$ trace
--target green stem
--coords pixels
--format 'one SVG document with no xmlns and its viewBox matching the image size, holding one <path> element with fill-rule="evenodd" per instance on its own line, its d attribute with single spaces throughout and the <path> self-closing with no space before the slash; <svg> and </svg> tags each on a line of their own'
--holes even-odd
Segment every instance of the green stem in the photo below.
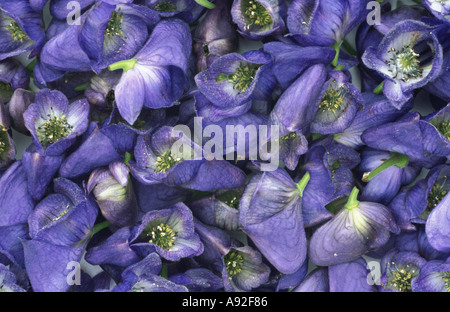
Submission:
<svg viewBox="0 0 450 312">
<path fill-rule="evenodd" d="M 167 264 L 163 264 L 161 270 L 160 276 L 166 279 L 168 279 L 168 266 Z"/>
<path fill-rule="evenodd" d="M 215 4 L 212 3 L 206 0 L 195 0 L 196 3 L 209 9 L 211 9 L 215 8 Z"/>
<path fill-rule="evenodd" d="M 36 57 L 34 60 L 29 63 L 26 67 L 27 71 L 32 73 L 34 70 L 34 68 L 37 62 L 37 61 Z"/>
<path fill-rule="evenodd" d="M 353 56 L 357 56 L 357 52 L 356 51 L 350 43 L 346 40 L 344 40 L 343 43 L 343 45 L 345 49 L 349 54 Z"/>
<path fill-rule="evenodd" d="M 345 208 L 349 210 L 351 210 L 358 207 L 359 203 L 359 202 L 357 199 L 359 193 L 359 189 L 356 187 L 355 186 L 352 190 L 351 194 L 349 196 L 346 205 L 345 203 Z"/>
<path fill-rule="evenodd" d="M 129 59 L 131 60 L 126 60 L 117 62 L 109 66 L 108 69 L 111 71 L 113 71 L 121 69 L 125 72 L 131 69 L 133 69 L 138 60 L 134 59 Z"/>
<path fill-rule="evenodd" d="M 310 179 L 310 173 L 308 172 L 306 172 L 304 176 L 302 178 L 296 185 L 300 195 L 300 197 L 303 197 L 303 193 Z"/>
<path fill-rule="evenodd" d="M 92 231 L 92 235 L 94 235 L 104 229 L 110 226 L 111 224 L 110 222 L 106 221 L 103 222 L 98 224 L 94 226 L 93 230 Z"/>
<path fill-rule="evenodd" d="M 129 167 L 129 162 L 131 159 L 131 154 L 128 152 L 125 153 L 124 163 Z"/>
<path fill-rule="evenodd" d="M 364 173 L 362 179 L 364 182 L 368 182 L 380 173 L 389 168 L 393 166 L 396 166 L 400 168 L 404 167 L 408 164 L 409 160 L 409 157 L 403 154 L 392 152 L 390 158 L 386 160 L 379 166 L 375 169 L 373 171 Z"/>
<path fill-rule="evenodd" d="M 384 83 L 386 81 L 382 81 L 374 90 L 373 92 L 376 94 L 381 94 L 381 93 L 383 89 Z"/>
<path fill-rule="evenodd" d="M 337 63 L 339 58 L 339 54 L 340 48 L 343 43 L 343 39 L 342 41 L 336 43 L 330 48 L 333 48 L 336 52 L 335 58 L 333 60 L 331 64 L 335 67 L 337 66 Z"/>
</svg>

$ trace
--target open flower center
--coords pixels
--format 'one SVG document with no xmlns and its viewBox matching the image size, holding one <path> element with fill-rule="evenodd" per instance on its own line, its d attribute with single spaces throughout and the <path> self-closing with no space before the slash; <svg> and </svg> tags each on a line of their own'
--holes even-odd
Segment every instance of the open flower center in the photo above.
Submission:
<svg viewBox="0 0 450 312">
<path fill-rule="evenodd" d="M 180 158 L 173 157 L 171 151 L 167 151 L 157 158 L 155 162 L 155 172 L 159 173 L 163 173 L 167 171 L 175 165 L 183 160 L 184 159 Z"/>
<path fill-rule="evenodd" d="M 116 11 L 113 11 L 110 18 L 105 31 L 105 35 L 109 37 L 116 36 L 122 36 L 124 35 L 122 27 L 123 15 L 123 13 L 120 13 Z"/>
<path fill-rule="evenodd" d="M 443 276 L 442 278 L 445 284 L 446 290 L 448 292 L 450 292 L 450 272 L 448 271 L 444 272 L 443 271 Z"/>
<path fill-rule="evenodd" d="M 435 183 L 432 187 L 427 199 L 428 203 L 427 208 L 431 213 L 431 210 L 435 208 L 447 194 L 448 192 L 443 186 L 438 183 Z"/>
<path fill-rule="evenodd" d="M 0 93 L 9 93 L 13 91 L 12 88 L 11 84 L 9 83 L 4 82 L 0 82 Z"/>
<path fill-rule="evenodd" d="M 224 203 L 230 207 L 235 209 L 239 209 L 239 203 L 242 196 L 242 193 L 235 191 L 229 191 L 217 196 L 216 198 L 220 201 Z"/>
<path fill-rule="evenodd" d="M 394 78 L 408 82 L 410 78 L 415 78 L 422 77 L 423 73 L 423 70 L 420 65 L 420 59 L 419 61 L 420 54 L 416 53 L 413 48 L 409 44 L 400 50 L 398 50 L 391 48 L 389 52 L 391 55 L 390 60 L 385 63 L 390 66 L 389 70 L 392 74 Z"/>
<path fill-rule="evenodd" d="M 217 81 L 227 80 L 235 86 L 233 88 L 238 90 L 241 92 L 245 92 L 249 88 L 255 77 L 259 67 L 258 65 L 240 63 L 239 67 L 236 69 L 235 73 L 227 74 L 229 75 L 223 74 L 219 74 Z"/>
<path fill-rule="evenodd" d="M 176 5 L 169 1 L 160 1 L 154 6 L 154 10 L 165 12 L 172 12 L 177 10 L 177 9 Z"/>
<path fill-rule="evenodd" d="M 22 44 L 26 39 L 27 41 L 28 37 L 26 33 L 25 33 L 17 22 L 13 21 L 5 28 L 10 32 L 12 38 L 15 42 L 20 41 Z"/>
<path fill-rule="evenodd" d="M 395 267 L 394 271 L 392 271 L 388 280 L 389 287 L 398 291 L 403 292 L 412 292 L 411 285 L 412 279 L 416 277 L 419 272 L 413 268 L 409 264 L 403 267 L 399 268 L 396 267 L 394 262 L 392 263 Z"/>
<path fill-rule="evenodd" d="M 244 263 L 244 259 L 240 252 L 232 248 L 228 254 L 224 256 L 224 263 L 230 279 L 234 276 L 242 272 L 242 267 Z"/>
<path fill-rule="evenodd" d="M 0 128 L 0 155 L 5 151 L 7 150 L 9 144 L 8 142 L 8 138 L 6 130 L 4 130 Z"/>
<path fill-rule="evenodd" d="M 248 27 L 253 25 L 262 26 L 266 26 L 272 24 L 272 18 L 268 11 L 265 8 L 265 7 L 255 0 L 243 0 L 241 9 L 248 24 Z"/>
<path fill-rule="evenodd" d="M 292 132 L 280 138 L 280 140 L 284 140 L 293 139 L 297 137 L 297 133 L 296 132 Z"/>
<path fill-rule="evenodd" d="M 322 98 L 319 107 L 319 111 L 320 109 L 323 113 L 326 112 L 330 112 L 334 113 L 341 108 L 341 107 L 344 102 L 344 92 L 343 88 L 339 88 L 329 87 L 326 91 Z"/>
<path fill-rule="evenodd" d="M 166 250 L 173 246 L 176 236 L 176 234 L 168 224 L 162 223 L 160 224 L 144 230 L 145 236 L 149 239 L 149 243 L 152 243 Z"/>
<path fill-rule="evenodd" d="M 51 108 L 52 112 L 51 114 L 47 114 L 47 117 L 43 119 L 45 120 L 37 129 L 37 134 L 39 139 L 41 143 L 45 145 L 52 144 L 69 135 L 73 130 L 73 126 L 69 124 L 67 120 L 65 114 L 59 117 L 54 113 L 53 108 Z"/>
<path fill-rule="evenodd" d="M 437 130 L 445 137 L 449 140 L 450 140 L 450 123 L 448 120 L 447 122 L 443 121 L 436 125 Z"/>
</svg>

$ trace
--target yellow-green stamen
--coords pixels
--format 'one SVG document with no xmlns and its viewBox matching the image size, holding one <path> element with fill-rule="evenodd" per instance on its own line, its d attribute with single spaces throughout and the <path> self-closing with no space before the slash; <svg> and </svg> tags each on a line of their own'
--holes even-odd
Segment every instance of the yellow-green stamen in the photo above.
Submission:
<svg viewBox="0 0 450 312">
<path fill-rule="evenodd" d="M 397 50 L 392 48 L 388 51 L 391 55 L 390 60 L 385 63 L 390 66 L 389 70 L 392 74 L 394 78 L 408 82 L 410 78 L 415 78 L 422 77 L 423 73 L 423 70 L 420 65 L 420 59 L 419 61 L 420 54 L 416 53 L 410 45 L 405 45 L 401 50 Z"/>
<path fill-rule="evenodd" d="M 244 263 L 244 259 L 241 253 L 235 249 L 231 249 L 228 254 L 227 253 L 224 257 L 224 263 L 230 279 L 234 276 L 242 272 L 242 267 Z"/>
<path fill-rule="evenodd" d="M 157 158 L 155 162 L 155 172 L 160 173 L 166 172 L 167 171 L 175 165 L 184 160 L 181 158 L 177 158 L 173 157 L 171 151 L 167 151 Z"/>
<path fill-rule="evenodd" d="M 67 120 L 65 114 L 60 117 L 55 114 L 51 107 L 52 114 L 48 114 L 46 119 L 44 123 L 37 127 L 37 134 L 40 142 L 44 145 L 52 144 L 69 135 L 73 130 L 73 126 L 69 124 Z"/>
<path fill-rule="evenodd" d="M 395 262 L 391 262 L 394 268 L 389 275 L 387 283 L 385 287 L 396 290 L 400 292 L 412 292 L 411 283 L 412 279 L 418 276 L 419 271 L 415 269 L 410 265 L 408 264 L 402 267 L 397 267 Z"/>
<path fill-rule="evenodd" d="M 123 15 L 123 13 L 118 13 L 117 11 L 113 11 L 110 18 L 105 31 L 105 36 L 122 36 L 124 35 L 122 27 Z"/>
<path fill-rule="evenodd" d="M 6 151 L 9 145 L 7 132 L 6 129 L 2 129 L 0 126 L 0 155 L 5 151 Z"/>
<path fill-rule="evenodd" d="M 19 41 L 22 43 L 24 43 L 28 38 L 27 34 L 25 33 L 17 22 L 13 21 L 5 28 L 10 32 L 12 38 L 15 42 Z"/>
<path fill-rule="evenodd" d="M 235 209 L 239 209 L 239 203 L 242 196 L 242 193 L 235 191 L 229 191 L 217 196 L 215 198 L 224 203 L 230 207 Z"/>
<path fill-rule="evenodd" d="M 335 113 L 341 108 L 344 101 L 344 92 L 343 88 L 339 88 L 335 89 L 330 83 L 330 86 L 326 91 L 322 98 L 319 106 L 319 110 L 323 112 L 331 111 L 331 112 Z"/>
<path fill-rule="evenodd" d="M 163 12 L 172 12 L 177 10 L 177 9 L 176 5 L 169 1 L 160 1 L 154 6 L 154 10 L 160 11 Z"/>
<path fill-rule="evenodd" d="M 143 233 L 146 238 L 147 238 L 149 243 L 152 243 L 166 250 L 170 249 L 172 247 L 176 237 L 176 233 L 173 230 L 169 225 L 164 223 L 160 223 L 159 225 L 153 226 L 147 226 Z"/>
<path fill-rule="evenodd" d="M 260 4 L 257 0 L 243 0 L 242 2 L 241 9 L 244 15 L 245 19 L 247 23 L 247 28 L 253 25 L 264 27 L 262 26 L 272 25 L 273 21 L 271 16 L 264 6 Z"/>
<path fill-rule="evenodd" d="M 239 67 L 236 69 L 235 73 L 227 74 L 229 75 L 223 74 L 219 74 L 217 81 L 221 81 L 226 80 L 234 85 L 234 89 L 236 89 L 241 92 L 245 92 L 249 88 L 255 77 L 259 67 L 258 65 L 240 63 Z"/>
<path fill-rule="evenodd" d="M 447 272 L 443 272 L 443 276 L 442 278 L 445 284 L 446 291 L 449 292 L 450 292 L 450 271 L 445 271 Z"/>
</svg>

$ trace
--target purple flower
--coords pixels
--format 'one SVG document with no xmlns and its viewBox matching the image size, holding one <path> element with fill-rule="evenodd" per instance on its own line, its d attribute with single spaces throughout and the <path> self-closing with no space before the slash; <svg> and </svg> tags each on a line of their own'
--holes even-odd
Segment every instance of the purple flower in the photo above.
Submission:
<svg viewBox="0 0 450 312">
<path fill-rule="evenodd" d="M 248 51 L 241 55 L 236 53 L 231 53 L 223 56 L 214 61 L 206 71 L 200 73 L 195 76 L 195 81 L 201 93 L 216 106 L 220 108 L 234 108 L 253 100 L 266 100 L 273 90 L 275 86 L 275 80 L 272 73 L 271 59 L 269 55 L 260 51 Z"/>
<path fill-rule="evenodd" d="M 16 151 L 14 142 L 10 134 L 10 117 L 6 106 L 0 102 L 0 170 L 5 168 L 9 166 L 14 160 L 16 155 Z"/>
<path fill-rule="evenodd" d="M 435 16 L 441 19 L 445 20 L 450 14 L 450 4 L 446 1 L 425 0 L 423 0 L 423 5 Z"/>
<path fill-rule="evenodd" d="M 310 258 L 316 265 L 325 266 L 352 261 L 362 256 L 367 252 L 378 248 L 384 245 L 388 240 L 391 232 L 398 234 L 400 231 L 388 209 L 384 206 L 378 203 L 372 202 L 360 202 L 356 199 L 359 192 L 358 188 L 354 188 L 345 206 L 329 221 L 323 225 L 314 232 L 310 242 L 309 251 Z"/>
<path fill-rule="evenodd" d="M 450 219 L 449 215 L 450 203 L 450 192 L 443 197 L 443 199 L 437 205 L 433 210 L 428 217 L 426 224 L 426 232 L 429 243 L 436 249 L 440 251 L 446 252 L 450 252 L 450 245 L 449 241 L 450 233 Z"/>
<path fill-rule="evenodd" d="M 243 230 L 252 240 L 264 256 L 281 272 L 287 274 L 293 273 L 299 269 L 306 257 L 306 238 L 303 225 L 302 206 L 302 200 L 303 192 L 309 181 L 310 176 L 307 172 L 297 185 L 282 168 L 275 171 L 269 172 L 257 173 L 249 182 L 240 201 L 240 220 Z"/>
<path fill-rule="evenodd" d="M 395 107 L 400 108 L 411 98 L 415 89 L 422 87 L 439 76 L 443 63 L 443 56 L 442 47 L 437 38 L 434 32 L 434 28 L 422 22 L 410 20 L 405 20 L 395 25 L 386 35 L 377 47 L 368 47 L 361 59 L 368 68 L 375 70 L 386 79 L 383 86 L 383 92 L 388 99 L 392 102 Z"/>
<path fill-rule="evenodd" d="M 76 138 L 84 133 L 88 126 L 89 106 L 87 100 L 78 100 L 69 105 L 67 98 L 60 91 L 51 91 L 46 89 L 39 91 L 36 95 L 36 101 L 28 107 L 24 114 L 25 123 L 27 128 L 30 132 L 37 152 L 43 155 L 56 156 L 63 154 L 74 142 Z"/>
<path fill-rule="evenodd" d="M 129 169 L 123 162 L 114 162 L 109 165 L 109 168 L 98 168 L 92 172 L 86 186 L 87 192 L 93 194 L 98 205 L 105 219 L 118 228 L 126 226 L 131 226 L 135 223 L 138 211 L 137 203 L 129 173 Z"/>
<path fill-rule="evenodd" d="M 13 127 L 16 131 L 20 132 L 23 134 L 29 135 L 29 131 L 26 127 L 25 122 L 23 115 L 26 110 L 31 104 L 35 102 L 35 93 L 20 88 L 15 90 L 8 104 L 9 108 L 9 113 L 11 117 L 12 121 Z"/>
<path fill-rule="evenodd" d="M 282 2 L 277 0 L 234 0 L 231 12 L 233 20 L 238 26 L 238 32 L 245 37 L 252 40 L 260 40 L 266 36 L 283 34 L 285 24 L 282 15 L 286 15 L 285 14 Z"/>
<path fill-rule="evenodd" d="M 190 57 L 191 47 L 191 36 L 187 24 L 179 20 L 165 20 L 156 25 L 150 37 L 141 50 L 132 59 L 116 63 L 110 66 L 110 70 L 124 69 L 123 74 L 115 89 L 115 100 L 120 113 L 129 124 L 134 124 L 144 106 L 154 109 L 176 105 L 179 98 L 183 95 L 187 81 L 188 62 Z M 168 32 L 172 35 L 167 36 Z"/>
<path fill-rule="evenodd" d="M 165 126 L 159 129 L 151 135 L 139 136 L 135 149 L 135 157 L 136 161 L 129 162 L 132 173 L 135 178 L 142 183 L 147 184 L 163 183 L 169 186 L 180 186 L 185 188 L 203 191 L 209 191 L 223 188 L 227 189 L 231 189 L 242 186 L 245 182 L 245 175 L 241 170 L 224 160 L 213 160 L 209 161 L 202 157 L 196 157 L 197 154 L 203 150 L 182 133 L 177 135 L 172 127 Z M 182 145 L 183 151 L 179 153 Z"/>
<path fill-rule="evenodd" d="M 174 17 L 183 20 L 188 24 L 192 24 L 198 20 L 202 15 L 205 9 L 206 8 L 200 5 L 195 1 L 193 0 L 145 0 L 145 4 L 162 18 L 169 18 Z"/>
<path fill-rule="evenodd" d="M 231 19 L 230 11 L 232 0 L 224 0 L 216 3 L 216 7 L 205 14 L 205 16 L 196 28 L 193 38 L 193 48 L 197 57 L 196 66 L 197 72 L 201 72 L 205 70 L 218 58 L 226 54 L 234 52 L 237 50 L 238 37 Z"/>
<path fill-rule="evenodd" d="M 12 96 L 14 91 L 19 88 L 27 88 L 29 84 L 29 76 L 26 70 L 21 64 L 16 61 L 12 59 L 7 59 L 0 62 L 0 100 L 4 103 L 8 103 Z"/>
<path fill-rule="evenodd" d="M 411 285 L 412 289 L 416 292 L 449 292 L 450 288 L 450 257 L 447 261 L 439 260 L 430 261 L 423 265 L 418 276 L 413 280 Z"/>
<path fill-rule="evenodd" d="M 0 263 L 0 291 L 3 292 L 23 292 L 27 291 L 25 290 L 17 284 L 17 279 L 16 275 L 7 268 L 7 267 Z"/>
<path fill-rule="evenodd" d="M 347 0 L 343 1 L 321 0 L 294 0 L 289 7 L 287 14 L 287 25 L 291 36 L 302 46 L 331 46 L 342 41 L 350 31 L 361 23 L 366 17 L 368 13 L 366 6 L 368 1 L 357 1 Z"/>
<path fill-rule="evenodd" d="M 23 54 L 31 51 L 29 58 L 31 58 L 38 54 L 45 41 L 45 34 L 43 22 L 41 14 L 33 10 L 30 5 L 29 1 L 25 0 L 3 0 L 0 2 L 1 8 L 0 6 L 1 33 L 0 37 L 2 42 L 2 46 L 0 49 L 0 60 L 6 59 L 6 58 Z"/>
</svg>

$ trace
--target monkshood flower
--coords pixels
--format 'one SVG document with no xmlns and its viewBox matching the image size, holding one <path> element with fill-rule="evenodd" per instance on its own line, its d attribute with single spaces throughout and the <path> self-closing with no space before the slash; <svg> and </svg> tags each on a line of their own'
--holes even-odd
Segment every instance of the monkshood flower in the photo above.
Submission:
<svg viewBox="0 0 450 312">
<path fill-rule="evenodd" d="M 240 169 L 224 160 L 206 160 L 203 156 L 202 148 L 198 146 L 193 142 L 183 133 L 175 131 L 173 127 L 163 126 L 152 134 L 138 136 L 134 154 L 136 161 L 130 161 L 129 163 L 133 176 L 139 181 L 144 184 L 148 184 L 163 183 L 169 186 L 179 186 L 190 189 L 202 191 L 210 191 L 220 189 L 233 189 L 244 185 L 245 181 L 245 175 Z"/>
<path fill-rule="evenodd" d="M 145 0 L 145 4 L 151 9 L 155 11 L 159 16 L 161 18 L 169 18 L 174 17 L 183 20 L 188 24 L 192 24 L 198 20 L 202 15 L 206 7 L 198 4 L 198 1 L 190 0 Z"/>
<path fill-rule="evenodd" d="M 402 186 L 407 185 L 413 181 L 421 171 L 421 167 L 411 164 L 407 155 L 394 152 L 383 151 L 366 148 L 361 152 L 361 162 L 359 168 L 363 174 L 362 181 L 367 183 L 362 193 L 361 198 L 366 201 L 372 201 L 387 205 L 396 195 Z"/>
<path fill-rule="evenodd" d="M 47 191 L 47 189 L 57 172 L 65 156 L 63 155 L 51 156 L 47 155 L 43 155 L 36 151 L 34 144 L 32 144 L 22 153 L 22 162 L 26 171 L 28 190 L 32 198 L 37 201 L 41 200 Z"/>
<path fill-rule="evenodd" d="M 187 24 L 179 20 L 163 20 L 156 25 L 149 39 L 144 46 L 132 59 L 116 63 L 109 66 L 110 70 L 123 69 L 123 74 L 115 89 L 115 100 L 121 116 L 130 124 L 134 124 L 144 106 L 152 109 L 174 106 L 183 94 L 187 81 L 188 62 L 190 57 L 191 47 L 191 36 Z"/>
<path fill-rule="evenodd" d="M 56 178 L 54 182 L 54 193 L 47 196 L 38 204 L 28 218 L 31 240 L 21 241 L 24 247 L 25 265 L 34 291 L 67 291 L 70 286 L 66 281 L 71 268 L 68 264 L 72 261 L 79 262 L 82 257 L 86 243 L 93 233 L 94 224 L 98 213 L 98 209 L 94 202 L 86 198 L 84 191 L 76 184 L 64 178 Z"/>
<path fill-rule="evenodd" d="M 450 258 L 445 261 L 441 260 L 436 260 L 427 262 L 426 264 L 422 266 L 419 274 L 412 282 L 411 288 L 416 292 L 450 292 Z"/>
<path fill-rule="evenodd" d="M 200 220 L 204 224 L 217 227 L 225 230 L 234 231 L 238 230 L 241 226 L 239 220 L 239 205 L 241 197 L 242 197 L 243 189 L 232 189 L 234 190 L 223 191 L 219 191 L 214 194 L 195 200 L 189 204 L 189 205 L 195 217 Z"/>
<path fill-rule="evenodd" d="M 238 37 L 231 19 L 230 11 L 232 0 L 224 0 L 222 1 L 218 1 L 215 8 L 208 11 L 197 27 L 193 36 L 193 47 L 195 54 L 197 57 L 196 66 L 197 72 L 201 72 L 205 70 L 219 57 L 237 50 Z"/>
<path fill-rule="evenodd" d="M 127 266 L 134 263 L 146 257 L 153 252 L 157 253 L 163 258 L 170 261 L 177 261 L 183 258 L 198 256 L 203 252 L 203 245 L 195 232 L 192 213 L 187 206 L 182 203 L 178 203 L 166 209 L 150 211 L 144 215 L 139 223 L 130 229 L 126 227 L 119 230 L 112 235 L 104 242 L 97 246 L 90 249 L 86 256 L 86 260 L 92 264 L 102 264 L 107 263 L 122 266 Z"/>
<path fill-rule="evenodd" d="M 7 106 L 0 102 L 0 170 L 5 168 L 12 163 L 16 156 L 16 151 L 14 142 L 10 134 L 10 130 L 11 122 Z"/>
<path fill-rule="evenodd" d="M 261 254 L 256 250 L 249 246 L 243 246 L 239 243 L 231 240 L 229 236 L 223 231 L 217 228 L 203 224 L 196 219 L 195 224 L 196 228 L 205 247 L 204 253 L 198 257 L 200 261 L 204 262 L 222 275 L 222 279 L 225 291 L 232 292 L 241 291 L 250 291 L 260 286 L 268 281 L 270 269 L 262 260 Z"/>
<path fill-rule="evenodd" d="M 404 155 L 405 160 L 407 156 L 411 166 L 419 166 L 427 168 L 431 168 L 434 166 L 445 162 L 446 158 L 449 154 L 449 140 L 442 134 L 445 133 L 446 108 L 434 118 L 428 117 L 429 122 L 420 118 L 420 114 L 416 112 L 409 113 L 401 117 L 399 120 L 370 128 L 364 131 L 361 137 L 362 141 L 368 146 L 375 149 L 393 152 Z M 443 133 L 438 130 L 432 123 L 438 125 Z M 441 121 L 444 128 L 440 127 Z"/>
<path fill-rule="evenodd" d="M 27 88 L 29 84 L 29 76 L 24 66 L 23 66 L 18 62 L 12 59 L 7 59 L 0 62 L 0 100 L 4 103 L 8 103 L 12 96 L 14 91 L 19 88 Z"/>
<path fill-rule="evenodd" d="M 282 1 L 276 0 L 234 0 L 231 11 L 233 22 L 237 24 L 239 33 L 246 38 L 253 40 L 260 40 L 266 36 L 275 35 L 279 35 L 283 33 L 285 26 L 283 18 L 284 13 Z"/>
<path fill-rule="evenodd" d="M 432 151 L 437 155 L 450 156 L 450 104 L 438 111 L 431 114 L 427 116 L 420 122 L 421 130 L 423 131 L 424 139 L 430 142 L 428 143 L 433 147 Z M 435 144 L 430 144 L 432 142 Z"/>
<path fill-rule="evenodd" d="M 339 264 L 331 265 L 327 268 L 318 268 L 308 274 L 304 281 L 294 289 L 293 292 L 373 292 L 377 291 L 375 286 L 368 283 L 368 277 L 369 273 L 366 262 L 363 258 L 359 258 L 350 262 Z"/>
<path fill-rule="evenodd" d="M 27 291 L 25 290 L 17 284 L 17 278 L 15 274 L 8 269 L 5 265 L 1 264 L 0 265 L 0 292 L 23 292 Z"/>
<path fill-rule="evenodd" d="M 35 102 L 28 107 L 24 114 L 25 123 L 27 128 L 30 132 L 37 152 L 43 155 L 57 156 L 63 153 L 75 142 L 76 138 L 84 133 L 88 126 L 89 104 L 85 99 L 75 101 L 69 105 L 67 98 L 60 92 L 46 89 L 37 92 Z"/>
<path fill-rule="evenodd" d="M 268 53 L 272 56 L 273 64 L 272 69 L 276 78 L 283 90 L 287 89 L 296 79 L 300 75 L 310 66 L 316 64 L 330 64 L 335 56 L 335 50 L 324 47 L 303 47 L 275 41 L 264 44 L 263 48 L 264 52 Z"/>
<path fill-rule="evenodd" d="M 115 161 L 123 161 L 125 157 L 125 153 L 132 151 L 136 142 L 136 133 L 132 130 L 123 124 L 114 124 L 99 128 L 96 123 L 92 123 L 84 137 L 82 144 L 63 161 L 59 170 L 60 177 L 75 178 L 88 174 L 96 168 L 106 166 Z"/>
<path fill-rule="evenodd" d="M 366 19 L 368 12 L 366 8 L 368 0 L 358 1 L 346 0 L 342 1 L 324 0 L 294 0 L 289 7 L 287 14 L 287 25 L 290 34 L 301 46 L 330 46 L 341 43 L 348 33 Z"/>
<path fill-rule="evenodd" d="M 414 223 L 425 223 L 428 217 L 435 207 L 439 205 L 440 203 L 450 190 L 450 166 L 443 165 L 431 169 L 425 179 L 416 182 L 415 184 L 408 192 L 405 199 L 405 206 L 410 216 L 411 221 Z"/>
<path fill-rule="evenodd" d="M 450 2 L 446 0 L 423 0 L 423 5 L 435 16 L 439 18 L 444 20 L 448 18 L 450 14 Z"/>
<path fill-rule="evenodd" d="M 223 289 L 223 284 L 222 279 L 209 270 L 202 268 L 192 268 L 183 273 L 180 273 L 169 276 L 169 280 L 177 284 L 185 287 L 191 292 L 198 292 L 202 291 L 207 292 L 215 292 Z"/>
<path fill-rule="evenodd" d="M 448 50 L 444 52 L 442 70 L 441 74 L 437 78 L 426 85 L 424 89 L 431 94 L 441 99 L 447 103 L 450 102 L 450 93 L 447 87 L 450 80 L 450 51 Z"/>
<path fill-rule="evenodd" d="M 7 0 L 1 0 L 0 4 L 1 36 L 2 46 L 0 49 L 0 60 L 30 52 L 29 59 L 37 55 L 45 41 L 45 34 L 43 22 L 41 14 L 32 9 L 28 0 L 19 0 L 15 1 Z"/>
<path fill-rule="evenodd" d="M 8 104 L 9 113 L 12 121 L 12 127 L 17 131 L 25 135 L 29 135 L 29 131 L 26 127 L 25 122 L 23 115 L 26 110 L 31 104 L 35 102 L 35 94 L 34 92 L 19 88 L 14 91 Z"/>
<path fill-rule="evenodd" d="M 385 80 L 383 84 L 383 93 L 393 104 L 397 108 L 401 108 L 413 95 L 414 90 L 424 86 L 429 82 L 437 78 L 441 72 L 443 61 L 443 54 L 442 47 L 437 38 L 434 32 L 434 28 L 422 22 L 410 20 L 405 20 L 395 25 L 386 35 L 377 47 L 368 47 L 362 57 L 363 62 L 369 68 L 377 71 Z"/>
<path fill-rule="evenodd" d="M 188 290 L 185 286 L 179 285 L 165 278 L 158 275 L 161 271 L 162 267 L 162 261 L 156 253 L 151 253 L 141 261 L 125 269 L 122 273 L 122 282 L 111 290 L 114 292 L 187 292 Z"/>
<path fill-rule="evenodd" d="M 361 148 L 364 144 L 361 139 L 361 135 L 366 129 L 394 121 L 403 115 L 412 108 L 413 100 L 412 99 L 399 110 L 392 106 L 389 100 L 385 97 L 381 95 L 377 95 L 371 92 L 363 93 L 362 94 L 363 99 L 362 108 L 358 109 L 352 122 L 343 132 L 334 135 L 334 140 L 337 142 L 355 149 Z"/>
<path fill-rule="evenodd" d="M 207 70 L 196 75 L 195 80 L 198 88 L 203 95 L 216 106 L 220 108 L 233 108 L 247 103 L 253 100 L 265 100 L 270 97 L 276 83 L 272 73 L 272 63 L 270 55 L 263 52 L 254 50 L 246 52 L 241 55 L 236 53 L 231 53 L 223 56 L 214 61 Z"/>
<path fill-rule="evenodd" d="M 450 252 L 450 245 L 449 241 L 450 235 L 450 219 L 449 215 L 450 205 L 450 193 L 447 193 L 443 198 L 432 211 L 428 217 L 426 224 L 426 232 L 429 243 L 437 250 L 445 252 Z"/>
<path fill-rule="evenodd" d="M 135 224 L 138 211 L 137 203 L 133 188 L 131 181 L 130 170 L 123 162 L 113 162 L 106 168 L 98 168 L 92 172 L 86 186 L 86 191 L 93 194 L 103 216 L 113 225 L 119 228 L 127 226 L 131 226 Z"/>
<path fill-rule="evenodd" d="M 347 202 L 337 214 L 329 221 L 316 230 L 313 235 L 310 242 L 309 251 L 310 258 L 316 265 L 325 266 L 347 262 L 355 260 L 371 250 L 377 249 L 385 244 L 388 240 L 391 232 L 398 234 L 400 231 L 388 209 L 379 203 L 359 201 L 357 199 L 359 191 L 356 187 L 352 191 Z"/>
<path fill-rule="evenodd" d="M 280 168 L 275 171 L 258 173 L 251 179 L 246 188 L 240 202 L 240 220 L 243 230 L 252 240 L 263 255 L 281 272 L 287 274 L 293 273 L 301 267 L 306 257 L 306 238 L 303 225 L 302 202 L 305 188 L 310 180 L 310 174 L 306 173 L 299 182 L 295 183 L 285 170 Z"/>
<path fill-rule="evenodd" d="M 422 268 L 427 262 L 427 261 L 414 252 L 400 252 L 394 248 L 384 256 L 381 261 L 382 270 L 383 274 L 380 280 L 382 286 L 379 286 L 379 290 L 385 292 L 414 292 L 416 284 L 415 280 L 420 273 Z"/>
</svg>

